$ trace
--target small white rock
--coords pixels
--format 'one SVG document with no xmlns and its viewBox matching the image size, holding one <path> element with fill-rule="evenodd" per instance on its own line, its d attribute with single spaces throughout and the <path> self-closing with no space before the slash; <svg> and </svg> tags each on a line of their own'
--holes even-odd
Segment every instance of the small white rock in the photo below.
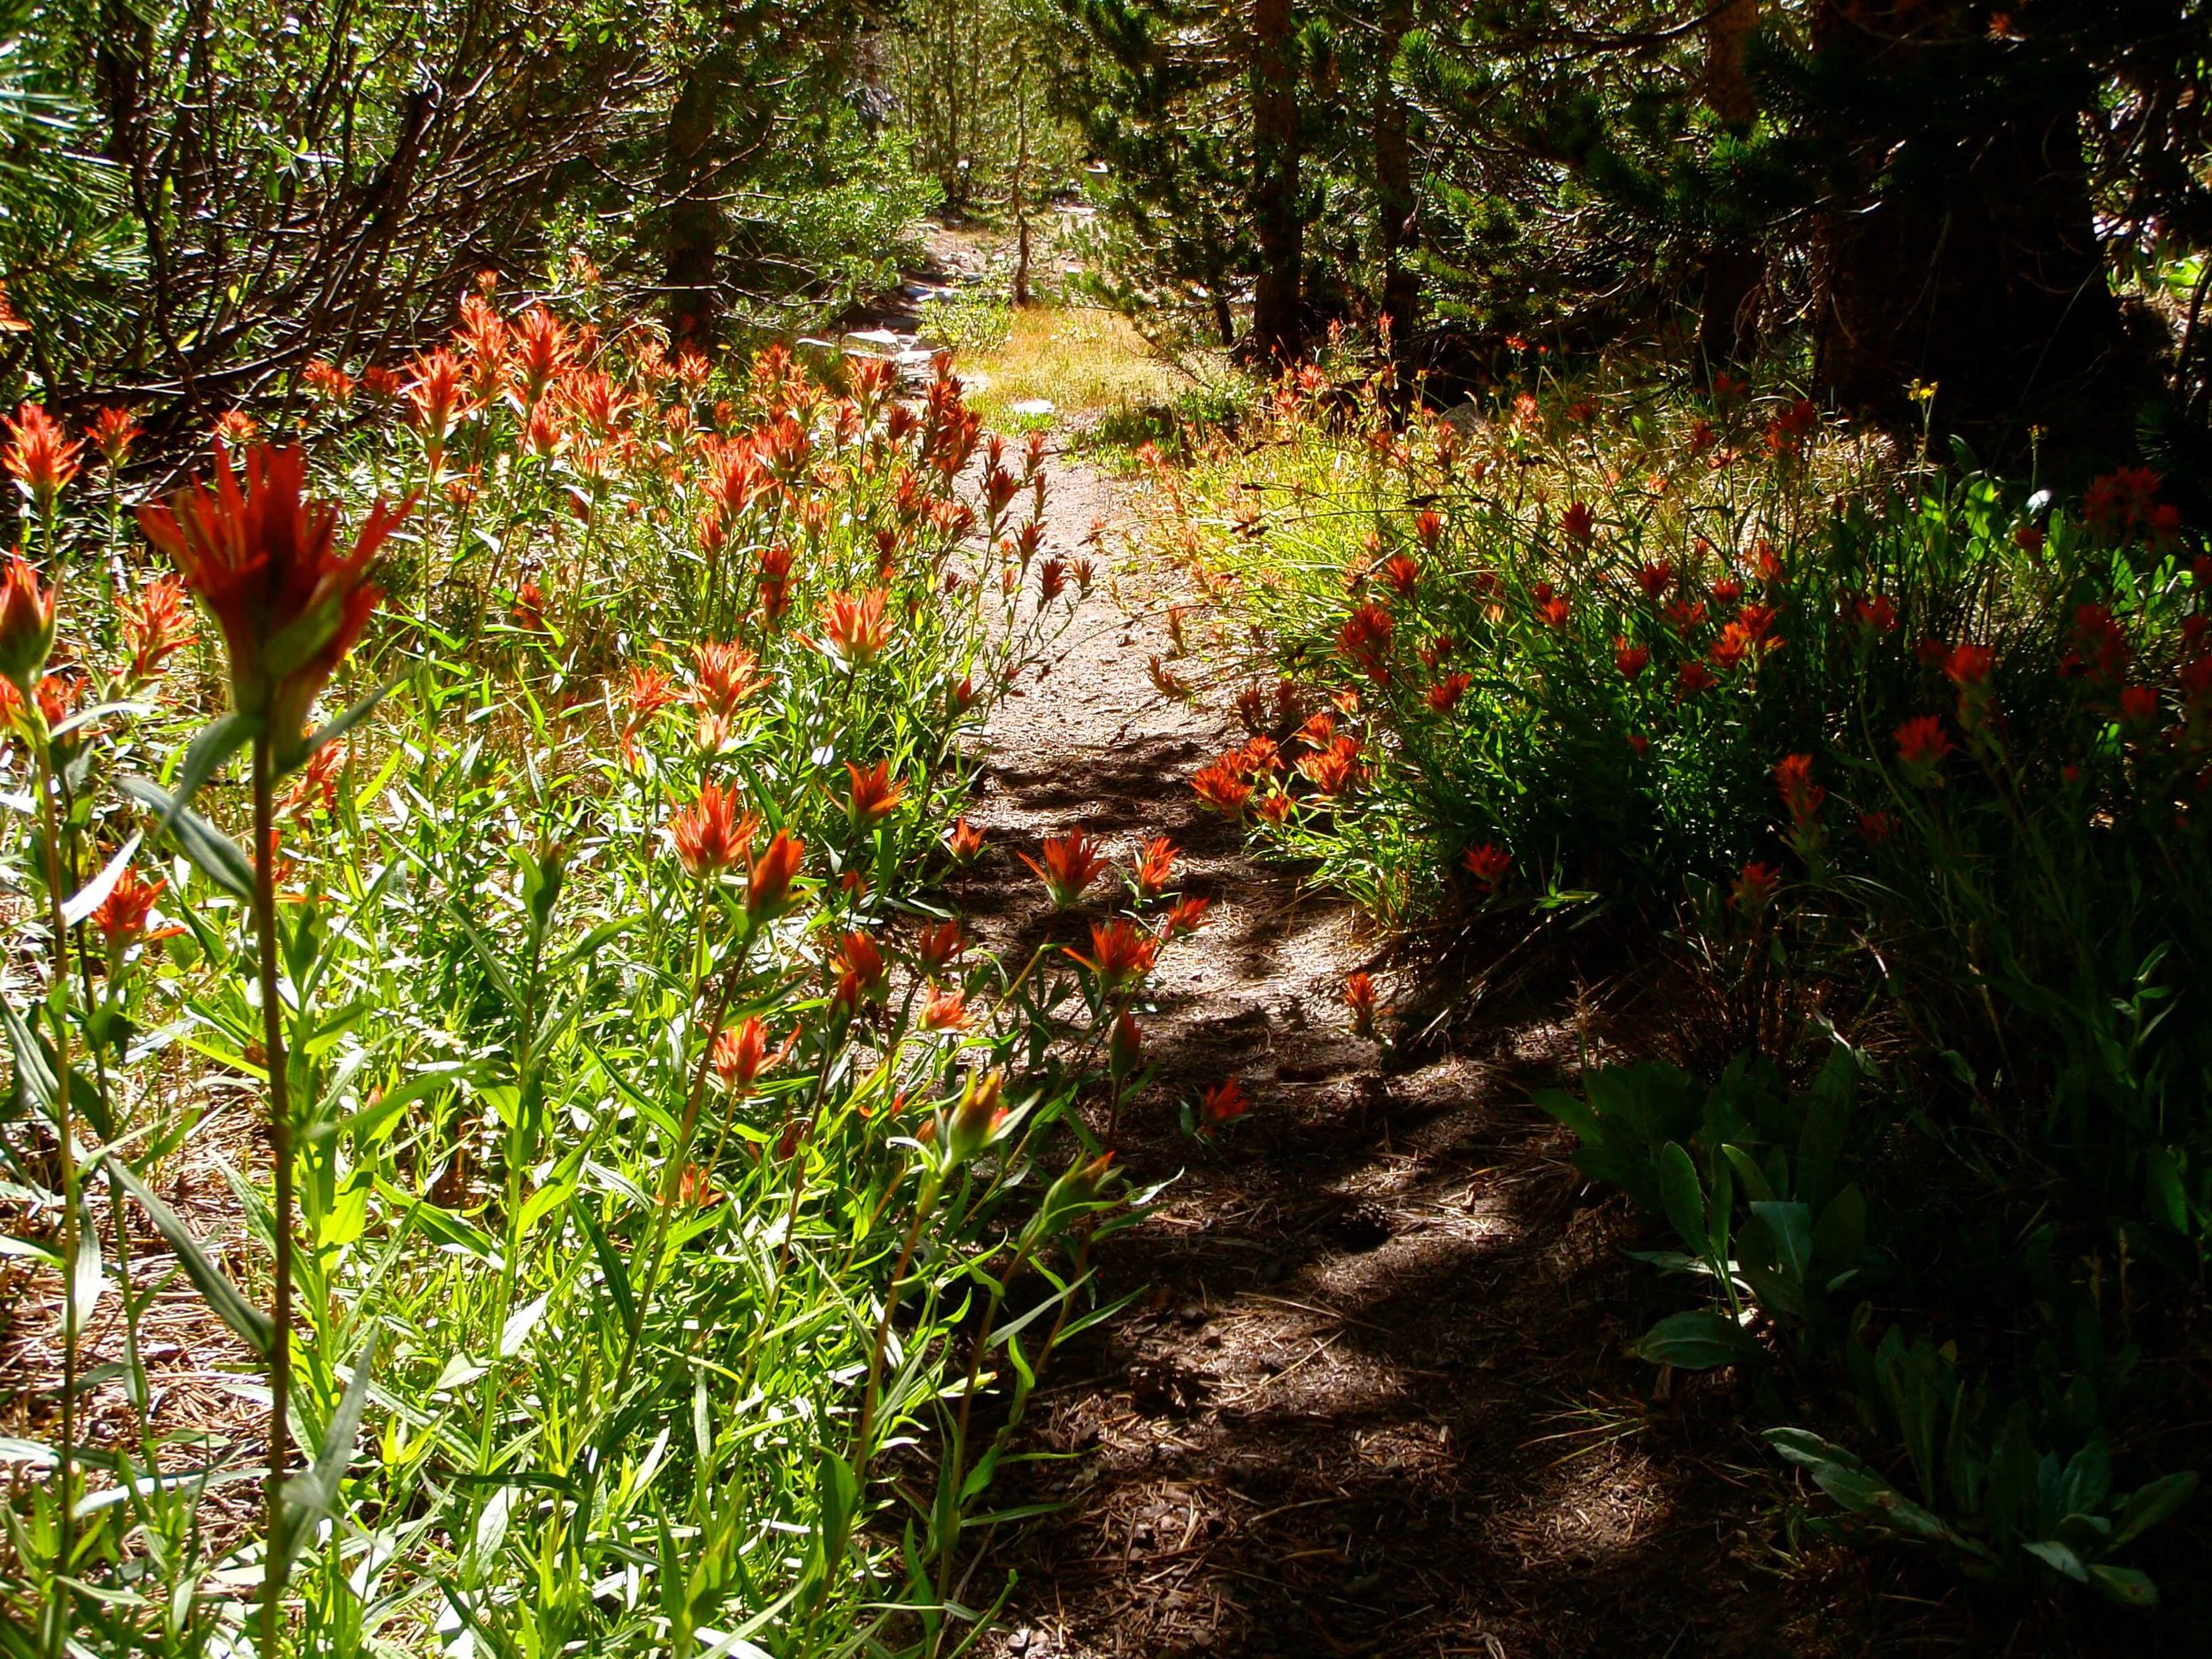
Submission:
<svg viewBox="0 0 2212 1659">
<path fill-rule="evenodd" d="M 1009 405 L 1009 411 L 1017 417 L 1028 418 L 1049 417 L 1056 412 L 1056 405 L 1048 400 L 1037 398 L 1016 402 Z"/>
</svg>

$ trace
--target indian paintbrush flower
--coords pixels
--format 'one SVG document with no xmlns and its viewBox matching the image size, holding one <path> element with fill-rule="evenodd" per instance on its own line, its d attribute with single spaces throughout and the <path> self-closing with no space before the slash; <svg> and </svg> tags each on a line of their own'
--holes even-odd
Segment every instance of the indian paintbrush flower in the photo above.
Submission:
<svg viewBox="0 0 2212 1659">
<path fill-rule="evenodd" d="M 27 701 L 39 682 L 52 646 L 56 622 L 57 591 L 42 586 L 35 571 L 19 551 L 9 556 L 4 576 L 0 576 L 0 675 Z"/>
<path fill-rule="evenodd" d="M 672 818 L 669 828 L 679 858 L 687 872 L 697 879 L 711 879 L 747 858 L 755 826 L 751 814 L 741 813 L 737 791 L 710 782 L 703 784 L 695 801 Z"/>
<path fill-rule="evenodd" d="M 13 418 L 0 416 L 0 426 L 5 426 L 9 438 L 0 453 L 0 464 L 17 482 L 40 518 L 50 517 L 61 491 L 76 474 L 84 440 L 69 441 L 40 404 L 25 402 Z"/>
<path fill-rule="evenodd" d="M 337 550 L 338 507 L 306 497 L 304 452 L 257 444 L 246 451 L 244 489 L 231 465 L 229 450 L 217 443 L 214 488 L 196 480 L 175 492 L 166 504 L 141 507 L 138 519 L 149 540 L 173 560 L 186 586 L 213 617 L 226 641 L 234 710 L 265 723 L 278 772 L 288 772 L 306 757 L 305 727 L 315 698 L 358 637 L 381 595 L 366 576 L 382 543 L 412 503 L 393 510 L 380 497 L 348 554 Z"/>
<path fill-rule="evenodd" d="M 1093 880 L 1108 867 L 1110 862 L 1096 839 L 1079 830 L 1046 840 L 1042 849 L 1044 857 L 1042 864 L 1025 854 L 1019 855 L 1044 884 L 1056 909 L 1065 910 L 1076 904 Z"/>
</svg>

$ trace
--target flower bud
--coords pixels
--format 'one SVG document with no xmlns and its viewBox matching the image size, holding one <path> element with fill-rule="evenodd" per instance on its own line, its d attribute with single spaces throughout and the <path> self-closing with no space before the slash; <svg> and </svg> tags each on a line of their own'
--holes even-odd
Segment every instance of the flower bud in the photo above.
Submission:
<svg viewBox="0 0 2212 1659">
<path fill-rule="evenodd" d="M 971 1073 L 959 1101 L 949 1113 L 944 1143 L 948 1166 L 957 1168 L 987 1147 L 1009 1117 L 1002 1103 L 1003 1071 L 995 1069 L 987 1072 Z"/>
<path fill-rule="evenodd" d="M 0 675 L 14 685 L 27 701 L 39 681 L 53 642 L 56 617 L 55 593 L 42 589 L 36 572 L 19 552 L 11 556 L 4 576 L 0 578 Z"/>
</svg>

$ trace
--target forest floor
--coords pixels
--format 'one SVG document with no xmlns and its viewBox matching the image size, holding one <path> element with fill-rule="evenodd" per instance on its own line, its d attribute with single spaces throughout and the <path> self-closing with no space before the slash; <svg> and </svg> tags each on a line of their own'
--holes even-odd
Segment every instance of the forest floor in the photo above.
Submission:
<svg viewBox="0 0 2212 1659">
<path fill-rule="evenodd" d="M 1186 888 L 1214 902 L 1201 932 L 1164 952 L 1144 1022 L 1155 1081 L 1125 1112 L 1117 1147 L 1135 1188 L 1167 1182 L 1156 1202 L 1096 1255 L 1102 1296 L 1138 1295 L 1133 1308 L 1057 1358 L 1031 1415 L 1032 1463 L 1004 1501 L 1057 1503 L 1044 1519 L 1000 1529 L 970 1579 L 966 1600 L 989 1603 L 1010 1568 L 1018 1580 L 990 1653 L 1010 1659 L 1198 1654 L 1507 1655 L 1829 1651 L 1833 1644 L 1801 1615 L 1803 1565 L 1774 1555 L 1761 1451 L 1721 1403 L 1685 1387 L 1655 1399 L 1655 1373 L 1621 1356 L 1622 1263 L 1607 1212 L 1581 1207 L 1569 1138 L 1529 1102 L 1532 1089 L 1573 1079 L 1578 1050 L 1572 987 L 1535 987 L 1414 1055 L 1354 1037 L 1340 997 L 1348 971 L 1386 964 L 1347 905 L 1303 891 L 1294 872 L 1247 857 L 1238 829 L 1199 807 L 1188 774 L 1236 741 L 1226 686 L 1188 704 L 1163 698 L 1148 678 L 1178 579 L 1110 534 L 1101 582 L 1048 670 L 1002 705 L 987 732 L 974 817 L 992 849 L 960 899 L 981 936 L 1014 961 L 1080 918 L 1056 918 L 1017 853 L 1079 827 L 1131 852 L 1144 836 L 1169 833 L 1186 855 Z M 1064 457 L 1053 467 L 1046 549 L 1072 554 L 1094 525 L 1128 522 L 1117 481 Z M 1234 1074 L 1255 1104 L 1208 1146 L 1181 1131 L 1178 1102 Z"/>
</svg>

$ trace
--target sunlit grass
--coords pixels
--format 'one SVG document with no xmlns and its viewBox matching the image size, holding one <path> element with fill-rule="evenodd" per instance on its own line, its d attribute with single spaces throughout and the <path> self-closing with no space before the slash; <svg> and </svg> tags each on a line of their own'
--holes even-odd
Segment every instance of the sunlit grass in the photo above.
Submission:
<svg viewBox="0 0 2212 1659">
<path fill-rule="evenodd" d="M 1164 403 L 1198 383 L 1193 373 L 1168 361 L 1151 346 L 1126 316 L 1105 308 L 1036 304 L 1015 310 L 1005 344 L 964 359 L 960 367 L 976 387 L 971 402 L 987 424 L 1015 428 L 1056 420 L 1100 416 Z M 1042 400 L 1053 405 L 1052 416 L 1016 414 L 1015 405 Z"/>
</svg>

